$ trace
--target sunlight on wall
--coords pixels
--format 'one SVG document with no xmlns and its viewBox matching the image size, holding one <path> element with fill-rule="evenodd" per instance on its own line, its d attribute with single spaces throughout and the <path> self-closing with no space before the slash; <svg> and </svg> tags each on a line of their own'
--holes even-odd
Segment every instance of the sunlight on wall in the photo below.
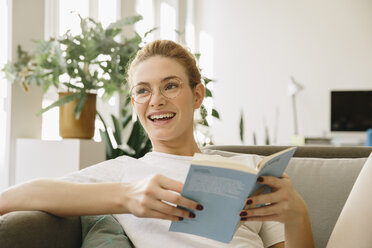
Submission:
<svg viewBox="0 0 372 248">
<path fill-rule="evenodd" d="M 111 23 L 117 20 L 119 7 L 118 9 L 118 7 L 117 0 L 99 0 L 98 5 L 98 20 L 100 20 L 101 21 L 104 28 L 108 26 Z"/>
<path fill-rule="evenodd" d="M 56 107 L 49 110 L 42 115 L 42 140 L 62 140 L 62 139 L 59 135 L 59 129 L 58 131 L 59 123 L 59 109 L 60 108 Z M 44 98 L 42 103 L 42 107 L 44 108 L 48 106 L 54 102 L 55 101 L 47 98 Z"/>
<path fill-rule="evenodd" d="M 81 0 L 77 1 L 73 0 L 64 0 L 62 1 L 58 1 L 60 2 L 59 11 L 60 18 L 59 23 L 59 31 L 60 35 L 64 34 L 67 30 L 71 30 L 71 33 L 75 35 L 80 33 L 80 20 L 76 14 L 80 14 L 83 18 L 88 16 L 89 8 L 89 0 Z"/>
<path fill-rule="evenodd" d="M 5 158 L 5 154 L 6 150 L 5 148 L 6 140 L 7 120 L 6 111 L 5 100 L 7 96 L 7 86 L 8 84 L 4 78 L 4 74 L 0 72 L 0 191 L 4 189 L 7 185 L 7 179 L 8 171 L 6 167 Z M 8 48 L 9 50 L 8 41 L 8 8 L 7 1 L 0 1 L 0 31 L 2 35 L 0 37 L 0 68 L 2 68 L 8 59 Z"/>
<path fill-rule="evenodd" d="M 210 35 L 203 31 L 201 32 L 200 33 L 199 44 L 201 56 L 200 58 L 199 65 L 202 70 L 203 74 L 203 76 L 209 77 L 209 78 L 213 79 L 213 57 L 214 43 L 213 39 Z M 213 105 L 213 99 L 204 99 L 204 104 L 209 114 L 211 114 Z M 213 124 L 213 119 L 210 115 L 209 117 L 208 115 L 207 120 L 209 124 Z M 213 90 L 213 84 L 209 84 L 207 85 L 208 89 Z"/>
<path fill-rule="evenodd" d="M 142 37 L 147 32 L 155 27 L 154 20 L 154 10 L 153 1 L 143 0 L 137 0 L 136 3 L 136 12 L 144 18 L 140 21 L 135 24 L 135 29 L 138 34 Z M 154 39 L 153 34 L 149 34 L 144 40 L 144 42 L 149 42 L 153 40 Z"/>
<path fill-rule="evenodd" d="M 175 30 L 177 29 L 176 15 L 176 11 L 174 7 L 169 4 L 165 2 L 162 2 L 160 8 L 160 35 L 161 39 L 177 40 L 176 39 L 176 34 Z"/>
</svg>

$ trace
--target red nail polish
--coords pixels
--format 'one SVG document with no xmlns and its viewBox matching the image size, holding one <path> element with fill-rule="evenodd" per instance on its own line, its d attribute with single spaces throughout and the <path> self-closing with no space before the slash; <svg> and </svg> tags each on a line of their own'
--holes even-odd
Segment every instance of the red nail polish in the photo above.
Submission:
<svg viewBox="0 0 372 248">
<path fill-rule="evenodd" d="M 203 206 L 200 204 L 199 203 L 196 207 L 196 209 L 200 211 L 203 210 Z"/>
<path fill-rule="evenodd" d="M 264 178 L 260 176 L 261 177 L 258 177 L 257 181 L 262 183 L 264 180 Z"/>
<path fill-rule="evenodd" d="M 185 218 L 182 217 L 178 217 L 179 221 L 181 221 Z"/>
<path fill-rule="evenodd" d="M 241 211 L 240 216 L 247 216 L 247 212 L 242 212 Z"/>
<path fill-rule="evenodd" d="M 250 199 L 249 198 L 246 202 L 246 205 L 248 205 L 252 204 L 252 200 Z"/>
<path fill-rule="evenodd" d="M 195 218 L 195 214 L 191 212 L 189 214 L 190 219 L 191 218 Z"/>
</svg>

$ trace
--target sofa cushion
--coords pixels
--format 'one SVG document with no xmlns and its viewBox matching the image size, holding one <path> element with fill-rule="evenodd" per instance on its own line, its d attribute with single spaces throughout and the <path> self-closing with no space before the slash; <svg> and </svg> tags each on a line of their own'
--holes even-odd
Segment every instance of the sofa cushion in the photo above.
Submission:
<svg viewBox="0 0 372 248">
<path fill-rule="evenodd" d="M 316 247 L 325 247 L 340 213 L 359 173 L 367 158 L 353 159 L 327 159 L 305 158 L 292 158 L 286 171 L 290 178 L 295 188 L 305 201 L 309 210 Z"/>
<path fill-rule="evenodd" d="M 350 158 L 344 159 L 340 158 L 334 159 L 310 158 L 292 158 L 286 170 L 286 172 L 290 177 L 294 187 L 303 198 L 307 205 L 311 221 L 316 247 L 325 247 L 336 222 L 357 177 L 367 158 Z M 223 156 L 237 156 L 241 157 L 244 154 L 238 153 L 215 150 L 205 148 L 202 153 L 215 154 Z M 264 157 L 253 154 L 246 154 L 244 155 L 249 157 L 246 161 L 252 161 L 257 163 Z"/>
<path fill-rule="evenodd" d="M 45 212 L 39 211 L 17 211 L 8 213 L 0 217 L 0 248 L 18 248 L 25 247 L 30 248 L 69 247 L 71 248 L 80 247 L 81 241 L 81 226 L 79 217 L 69 217 L 61 218 Z"/>
<path fill-rule="evenodd" d="M 119 247 L 126 248 L 130 248 L 134 247 L 130 240 L 126 235 L 122 227 L 118 221 L 111 215 L 98 215 L 96 216 L 81 216 L 82 234 L 82 238 L 83 240 L 81 248 L 86 248 L 90 247 L 101 248 L 114 248 Z"/>
</svg>

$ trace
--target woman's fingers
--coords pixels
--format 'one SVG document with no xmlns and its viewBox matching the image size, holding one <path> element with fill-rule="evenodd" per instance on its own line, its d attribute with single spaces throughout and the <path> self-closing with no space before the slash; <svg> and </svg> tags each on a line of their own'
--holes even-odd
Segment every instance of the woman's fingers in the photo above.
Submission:
<svg viewBox="0 0 372 248">
<path fill-rule="evenodd" d="M 195 218 L 195 213 L 190 212 L 181 208 L 171 205 L 169 205 L 169 203 L 162 201 L 155 201 L 152 206 L 153 210 L 172 216 L 180 217 L 185 218 Z"/>
<path fill-rule="evenodd" d="M 257 181 L 258 183 L 270 186 L 271 188 L 275 190 L 281 188 L 285 186 L 289 186 L 290 182 L 289 176 L 286 174 L 284 172 L 281 178 L 279 178 L 271 176 L 260 176 L 258 180 Z"/>
<path fill-rule="evenodd" d="M 195 214 L 182 208 L 178 208 L 177 205 L 190 209 L 200 210 L 204 209 L 200 204 L 184 197 L 179 194 L 182 190 L 183 184 L 179 182 L 161 175 L 155 175 L 137 183 L 131 184 L 130 189 L 127 193 L 128 201 L 127 206 L 131 213 L 139 217 L 155 218 L 166 219 L 176 221 L 185 218 L 194 218 Z"/>
<path fill-rule="evenodd" d="M 194 201 L 186 198 L 178 194 L 172 192 L 170 191 L 174 191 L 180 193 L 182 192 L 183 185 L 181 182 L 159 175 L 159 183 L 160 187 L 164 190 L 160 190 L 156 192 L 156 195 L 158 199 L 174 204 L 179 205 L 188 209 L 201 210 L 203 209 L 202 205 L 197 202 Z"/>
<path fill-rule="evenodd" d="M 247 202 L 249 207 L 254 206 L 260 204 L 262 204 L 275 203 L 280 201 L 283 200 L 284 196 L 283 197 L 282 192 L 277 191 L 270 193 L 262 194 L 252 197 L 248 198 Z"/>
<path fill-rule="evenodd" d="M 302 217 L 307 214 L 307 208 L 302 198 L 294 189 L 288 175 L 284 173 L 282 177 L 278 178 L 269 176 L 263 176 L 259 177 L 258 181 L 260 184 L 267 185 L 272 189 L 271 193 L 256 195 L 252 196 L 247 199 L 247 207 L 240 213 L 242 218 L 249 221 L 255 221 L 259 220 L 263 221 L 272 220 L 280 221 L 285 223 L 292 222 Z M 255 208 L 259 204 L 265 205 L 264 206 Z"/>
<path fill-rule="evenodd" d="M 167 220 L 176 221 L 182 221 L 183 219 L 183 217 L 175 215 L 171 215 L 166 213 L 156 211 L 156 210 L 149 209 L 146 211 L 148 212 L 141 216 L 142 217 L 155 218 Z"/>
<path fill-rule="evenodd" d="M 257 217 L 271 216 L 278 215 L 284 211 L 286 210 L 286 204 L 282 202 L 279 202 L 281 203 L 267 205 L 265 206 L 255 208 L 251 208 L 246 210 L 241 211 L 240 215 L 242 218 Z"/>
</svg>

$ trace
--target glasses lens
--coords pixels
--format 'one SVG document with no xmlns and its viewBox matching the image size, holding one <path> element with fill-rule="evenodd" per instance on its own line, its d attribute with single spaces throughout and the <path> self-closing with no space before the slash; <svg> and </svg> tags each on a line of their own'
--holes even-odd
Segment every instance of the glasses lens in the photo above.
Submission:
<svg viewBox="0 0 372 248">
<path fill-rule="evenodd" d="M 165 82 L 161 89 L 164 96 L 170 99 L 172 99 L 178 96 L 181 91 L 182 87 L 182 83 L 179 81 L 175 79 L 170 79 Z"/>
<path fill-rule="evenodd" d="M 131 91 L 131 95 L 135 101 L 139 103 L 143 103 L 150 99 L 151 94 L 151 90 L 148 86 L 142 85 L 137 85 L 133 87 Z"/>
</svg>

